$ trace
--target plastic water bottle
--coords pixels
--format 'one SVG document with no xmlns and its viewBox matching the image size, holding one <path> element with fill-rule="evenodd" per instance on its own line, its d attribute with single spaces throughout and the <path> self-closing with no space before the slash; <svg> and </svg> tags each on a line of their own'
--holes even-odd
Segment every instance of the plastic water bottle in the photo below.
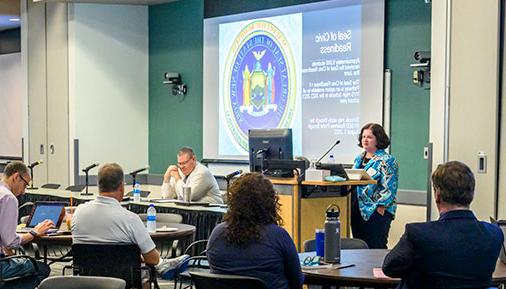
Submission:
<svg viewBox="0 0 506 289">
<path fill-rule="evenodd" d="M 334 164 L 335 163 L 335 159 L 333 155 L 331 155 L 333 154 L 329 155 L 328 162 L 330 164 Z"/>
<path fill-rule="evenodd" d="M 340 209 L 337 205 L 332 204 L 327 208 L 326 215 L 326 220 L 324 224 L 325 237 L 324 238 L 324 261 L 328 263 L 340 263 L 340 223 L 339 219 Z M 337 211 L 334 209 L 337 208 Z"/>
<path fill-rule="evenodd" d="M 141 200 L 141 193 L 140 186 L 138 182 L 137 182 L 134 184 L 133 195 L 134 202 L 140 202 Z"/>
<path fill-rule="evenodd" d="M 156 210 L 154 206 L 154 204 L 150 204 L 148 209 L 147 212 L 147 228 L 148 232 L 156 232 Z"/>
</svg>

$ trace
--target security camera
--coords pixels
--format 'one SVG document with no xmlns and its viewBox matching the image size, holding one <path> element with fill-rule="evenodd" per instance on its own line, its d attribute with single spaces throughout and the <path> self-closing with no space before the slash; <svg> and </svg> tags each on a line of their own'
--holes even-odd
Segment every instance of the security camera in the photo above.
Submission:
<svg viewBox="0 0 506 289">
<path fill-rule="evenodd" d="M 164 77 L 165 81 L 162 83 L 167 84 L 177 84 L 181 83 L 181 78 L 179 74 L 180 73 L 170 72 L 166 72 L 164 73 Z"/>
<path fill-rule="evenodd" d="M 416 51 L 414 55 L 414 59 L 420 62 L 421 63 L 426 63 L 430 61 L 431 57 L 431 52 L 429 51 Z"/>
</svg>

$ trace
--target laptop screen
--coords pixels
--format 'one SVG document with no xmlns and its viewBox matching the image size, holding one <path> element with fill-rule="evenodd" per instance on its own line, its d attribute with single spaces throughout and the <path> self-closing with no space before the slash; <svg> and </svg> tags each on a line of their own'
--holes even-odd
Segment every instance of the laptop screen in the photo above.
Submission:
<svg viewBox="0 0 506 289">
<path fill-rule="evenodd" d="M 64 211 L 65 203 L 57 203 L 59 202 L 52 203 L 48 202 L 46 203 L 42 202 L 40 203 L 36 203 L 29 221 L 27 227 L 34 227 L 41 222 L 47 219 L 52 220 L 56 227 L 58 228 L 60 225 L 64 215 Z"/>
</svg>

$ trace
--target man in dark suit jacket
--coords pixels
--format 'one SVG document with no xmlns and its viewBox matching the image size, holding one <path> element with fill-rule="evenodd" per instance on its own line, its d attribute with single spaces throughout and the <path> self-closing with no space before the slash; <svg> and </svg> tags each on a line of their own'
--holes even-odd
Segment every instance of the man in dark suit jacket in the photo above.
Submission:
<svg viewBox="0 0 506 289">
<path fill-rule="evenodd" d="M 399 242 L 385 258 L 383 265 L 383 271 L 387 276 L 403 278 L 398 288 L 485 288 L 491 285 L 491 278 L 503 241 L 502 231 L 495 225 L 477 220 L 469 206 L 474 196 L 475 178 L 469 167 L 460 162 L 453 161 L 438 166 L 432 177 L 435 199 L 440 215 L 439 220 L 431 222 L 407 224 L 405 231 Z"/>
</svg>

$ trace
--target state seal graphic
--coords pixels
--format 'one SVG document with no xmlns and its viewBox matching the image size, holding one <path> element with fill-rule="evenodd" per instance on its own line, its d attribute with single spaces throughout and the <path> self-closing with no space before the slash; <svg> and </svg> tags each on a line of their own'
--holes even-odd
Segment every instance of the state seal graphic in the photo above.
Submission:
<svg viewBox="0 0 506 289">
<path fill-rule="evenodd" d="M 224 105 L 224 115 L 227 124 L 227 132 L 238 150 L 248 151 L 248 130 L 252 128 L 286 128 L 292 126 L 296 107 L 296 87 L 295 64 L 293 54 L 288 42 L 283 33 L 273 24 L 267 21 L 260 20 L 249 23 L 239 32 L 234 40 L 227 56 L 225 64 L 222 100 Z"/>
</svg>

